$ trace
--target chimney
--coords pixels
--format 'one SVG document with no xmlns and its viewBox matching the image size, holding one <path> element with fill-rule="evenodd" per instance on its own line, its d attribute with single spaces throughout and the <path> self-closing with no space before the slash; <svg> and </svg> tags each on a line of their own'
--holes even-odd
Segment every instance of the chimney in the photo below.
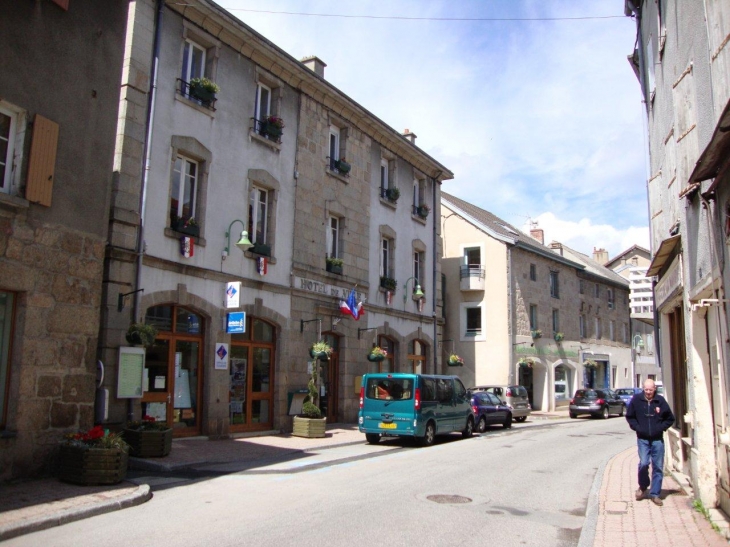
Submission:
<svg viewBox="0 0 730 547">
<path fill-rule="evenodd" d="M 530 232 L 530 236 L 535 239 L 542 244 L 544 244 L 544 232 L 542 229 L 538 228 L 531 228 Z"/>
<path fill-rule="evenodd" d="M 549 246 L 550 248 L 551 249 L 555 251 L 562 256 L 563 256 L 563 248 L 562 244 L 556 241 L 552 241 Z"/>
<path fill-rule="evenodd" d="M 305 66 L 311 70 L 317 75 L 323 79 L 324 79 L 324 68 L 327 66 L 322 60 L 315 56 L 310 56 L 302 59 L 301 61 Z"/>
<path fill-rule="evenodd" d="M 415 145 L 415 141 L 417 137 L 418 136 L 414 133 L 410 132 L 410 131 L 407 127 L 404 131 L 403 136 L 413 144 Z"/>
<path fill-rule="evenodd" d="M 593 259 L 597 262 L 602 265 L 606 264 L 609 260 L 608 252 L 602 248 L 594 248 L 593 253 Z"/>
</svg>

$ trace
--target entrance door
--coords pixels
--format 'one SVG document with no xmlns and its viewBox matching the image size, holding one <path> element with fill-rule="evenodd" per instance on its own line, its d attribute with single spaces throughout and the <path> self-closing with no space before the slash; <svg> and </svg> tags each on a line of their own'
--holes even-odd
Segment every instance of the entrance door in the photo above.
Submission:
<svg viewBox="0 0 730 547">
<path fill-rule="evenodd" d="M 323 333 L 323 339 L 331 346 L 333 350 L 328 361 L 319 361 L 322 386 L 320 388 L 320 408 L 324 416 L 326 416 L 329 423 L 336 423 L 338 419 L 339 387 L 339 336 L 331 333 Z"/>
<path fill-rule="evenodd" d="M 178 436 L 188 436 L 200 434 L 200 408 L 202 389 L 202 350 L 203 346 L 202 325 L 202 318 L 189 310 L 172 305 L 151 307 L 145 319 L 146 323 L 153 325 L 158 329 L 158 335 L 153 346 L 147 348 L 142 402 L 143 414 L 151 416 L 173 428 L 173 435 Z"/>
</svg>

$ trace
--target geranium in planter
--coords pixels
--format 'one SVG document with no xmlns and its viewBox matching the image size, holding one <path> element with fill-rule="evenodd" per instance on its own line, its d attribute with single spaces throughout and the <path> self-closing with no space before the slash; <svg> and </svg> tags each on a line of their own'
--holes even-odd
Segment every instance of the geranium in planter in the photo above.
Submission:
<svg viewBox="0 0 730 547">
<path fill-rule="evenodd" d="M 427 218 L 430 211 L 429 205 L 423 204 L 417 207 L 417 214 L 420 218 L 425 219 Z"/>
<path fill-rule="evenodd" d="M 285 126 L 282 118 L 275 116 L 268 116 L 263 123 L 263 133 L 270 139 L 278 142 L 283 134 L 283 129 Z"/>
<path fill-rule="evenodd" d="M 564 337 L 564 333 L 560 332 L 555 332 L 554 335 L 554 339 L 556 342 L 560 342 L 563 341 Z"/>
<path fill-rule="evenodd" d="M 174 217 L 171 222 L 171 228 L 175 231 L 199 238 L 200 232 L 200 228 L 195 218 L 193 217 L 184 218 Z"/>
<path fill-rule="evenodd" d="M 321 341 L 316 342 L 311 346 L 309 351 L 310 355 L 313 359 L 324 360 L 328 360 L 333 350 L 331 346 L 324 340 L 319 340 Z"/>
<path fill-rule="evenodd" d="M 464 365 L 464 361 L 461 357 L 456 354 L 451 354 L 449 357 L 447 362 L 449 366 L 462 366 Z"/>
<path fill-rule="evenodd" d="M 128 343 L 133 346 L 139 346 L 148 347 L 153 345 L 157 334 L 157 330 L 154 326 L 143 323 L 133 323 L 129 328 L 125 336 Z"/>
<path fill-rule="evenodd" d="M 155 417 L 145 416 L 141 420 L 129 422 L 123 432 L 123 437 L 130 447 L 130 455 L 138 457 L 163 457 L 168 455 L 171 450 L 172 436 L 172 429 L 166 423 L 156 421 Z"/>
<path fill-rule="evenodd" d="M 191 97 L 200 101 L 207 106 L 215 100 L 217 94 L 220 90 L 219 86 L 211 80 L 205 77 L 192 78 L 189 83 L 189 92 Z"/>
<path fill-rule="evenodd" d="M 542 337 L 542 331 L 539 329 L 533 329 L 535 330 L 531 330 L 531 337 L 534 339 L 538 339 Z"/>
<path fill-rule="evenodd" d="M 373 362 L 380 362 L 388 357 L 388 352 L 384 349 L 378 346 L 374 346 L 370 351 L 367 356 L 368 361 Z"/>
<path fill-rule="evenodd" d="M 110 433 L 98 425 L 87 431 L 68 434 L 64 437 L 59 448 L 57 471 L 58 478 L 63 481 L 82 485 L 113 484 L 121 482 L 126 475 L 128 463 L 128 453 L 129 447 L 120 434 Z"/>
<path fill-rule="evenodd" d="M 348 175 L 351 169 L 351 164 L 347 162 L 344 158 L 335 160 L 334 164 L 335 168 L 340 174 L 344 175 Z"/>
</svg>

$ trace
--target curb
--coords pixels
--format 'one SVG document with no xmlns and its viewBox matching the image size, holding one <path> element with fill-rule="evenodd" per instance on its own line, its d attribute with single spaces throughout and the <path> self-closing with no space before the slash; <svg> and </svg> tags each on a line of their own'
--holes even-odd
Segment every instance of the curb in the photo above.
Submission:
<svg viewBox="0 0 730 547">
<path fill-rule="evenodd" d="M 47 515 L 31 518 L 19 523 L 14 523 L 0 527 L 0 542 L 9 539 L 33 532 L 47 529 L 90 517 L 142 504 L 153 497 L 148 484 L 137 486 L 136 491 L 117 498 L 91 504 L 77 508 L 61 510 Z"/>
</svg>

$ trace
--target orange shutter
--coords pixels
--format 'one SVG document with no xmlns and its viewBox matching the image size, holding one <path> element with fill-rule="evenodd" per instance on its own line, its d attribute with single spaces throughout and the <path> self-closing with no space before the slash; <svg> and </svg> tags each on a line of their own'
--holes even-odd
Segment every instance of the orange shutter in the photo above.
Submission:
<svg viewBox="0 0 730 547">
<path fill-rule="evenodd" d="M 69 0 L 51 0 L 60 7 L 65 10 L 68 10 L 69 2 Z"/>
<path fill-rule="evenodd" d="M 26 188 L 26 199 L 31 202 L 46 206 L 51 206 L 52 193 L 59 127 L 56 123 L 37 114 L 33 126 L 33 135 L 30 153 L 27 183 Z"/>
</svg>

